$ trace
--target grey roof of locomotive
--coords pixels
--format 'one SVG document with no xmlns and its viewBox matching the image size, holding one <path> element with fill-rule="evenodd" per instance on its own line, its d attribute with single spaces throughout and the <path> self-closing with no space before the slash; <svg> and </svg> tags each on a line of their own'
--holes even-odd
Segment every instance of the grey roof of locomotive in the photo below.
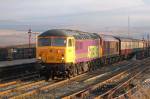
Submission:
<svg viewBox="0 0 150 99">
<path fill-rule="evenodd" d="M 51 29 L 53 30 L 49 30 L 45 32 L 44 32 L 40 35 L 38 36 L 40 37 L 55 36 L 63 36 L 67 37 L 72 36 L 76 38 L 77 39 L 97 39 L 100 37 L 95 33 L 84 32 L 76 30 L 62 29 Z"/>
</svg>

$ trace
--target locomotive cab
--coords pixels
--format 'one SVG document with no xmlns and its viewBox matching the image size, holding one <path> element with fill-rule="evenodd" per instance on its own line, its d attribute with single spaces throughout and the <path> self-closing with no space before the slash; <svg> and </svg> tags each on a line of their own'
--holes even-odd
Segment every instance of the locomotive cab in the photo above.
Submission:
<svg viewBox="0 0 150 99">
<path fill-rule="evenodd" d="M 73 63 L 74 61 L 75 50 L 74 45 L 75 45 L 74 42 L 74 38 L 72 37 L 62 37 L 56 36 L 52 36 L 50 37 L 39 37 L 38 40 L 37 56 L 38 61 L 41 61 L 39 62 L 49 64 L 53 63 L 51 64 L 67 63 Z"/>
</svg>

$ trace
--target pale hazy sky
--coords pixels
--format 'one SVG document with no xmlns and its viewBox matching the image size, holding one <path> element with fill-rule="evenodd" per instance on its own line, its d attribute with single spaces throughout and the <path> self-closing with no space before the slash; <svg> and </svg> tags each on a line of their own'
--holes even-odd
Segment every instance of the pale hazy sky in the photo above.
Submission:
<svg viewBox="0 0 150 99">
<path fill-rule="evenodd" d="M 81 30 L 97 32 L 105 29 L 106 30 L 110 31 L 122 29 L 126 31 L 127 30 L 128 22 L 128 16 L 130 16 L 130 23 L 131 31 L 142 32 L 150 32 L 150 0 L 0 0 L 0 29 L 13 29 L 26 31 L 29 27 L 31 27 L 33 31 L 44 31 L 48 29 L 55 28 L 71 28 Z M 3 33 L 4 32 L 0 32 L 2 35 Z"/>
<path fill-rule="evenodd" d="M 43 25 L 58 26 L 67 25 L 65 26 L 72 25 L 82 26 L 86 25 L 89 26 L 93 25 L 108 26 L 126 26 L 127 24 L 127 16 L 130 16 L 132 20 L 131 21 L 134 26 L 150 26 L 150 0 L 0 0 L 0 13 L 1 11 L 0 20 L 0 24 L 3 25 L 32 25 Z"/>
</svg>

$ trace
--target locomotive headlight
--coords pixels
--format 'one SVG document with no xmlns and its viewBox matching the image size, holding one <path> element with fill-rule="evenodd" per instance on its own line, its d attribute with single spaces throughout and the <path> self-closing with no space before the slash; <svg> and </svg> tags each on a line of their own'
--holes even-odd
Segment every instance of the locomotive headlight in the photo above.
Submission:
<svg viewBox="0 0 150 99">
<path fill-rule="evenodd" d="M 61 60 L 62 63 L 64 63 L 64 57 L 62 57 Z"/>
<path fill-rule="evenodd" d="M 62 58 L 60 59 L 64 60 L 64 54 L 62 54 Z"/>
<path fill-rule="evenodd" d="M 39 60 L 43 59 L 41 58 L 43 57 L 38 57 Z"/>
<path fill-rule="evenodd" d="M 64 60 L 64 57 L 62 57 L 62 60 Z"/>
<path fill-rule="evenodd" d="M 38 57 L 37 62 L 40 63 L 42 62 L 42 57 Z"/>
</svg>

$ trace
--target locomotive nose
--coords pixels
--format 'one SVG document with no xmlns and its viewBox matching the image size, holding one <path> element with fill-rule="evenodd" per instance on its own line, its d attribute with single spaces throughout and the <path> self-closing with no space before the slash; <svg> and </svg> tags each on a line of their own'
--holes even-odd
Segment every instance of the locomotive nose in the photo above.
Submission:
<svg viewBox="0 0 150 99">
<path fill-rule="evenodd" d="M 42 61 L 42 62 L 49 63 L 61 63 L 65 61 L 65 56 L 64 58 L 65 54 L 65 50 L 61 48 L 50 48 L 46 49 L 42 50 L 44 51 L 39 52 L 39 54 L 38 59 Z"/>
</svg>

